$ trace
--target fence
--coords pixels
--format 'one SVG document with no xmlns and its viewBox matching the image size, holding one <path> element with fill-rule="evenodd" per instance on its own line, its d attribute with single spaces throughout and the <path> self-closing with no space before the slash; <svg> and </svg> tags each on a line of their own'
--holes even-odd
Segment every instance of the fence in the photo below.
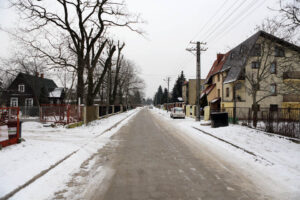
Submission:
<svg viewBox="0 0 300 200">
<path fill-rule="evenodd" d="M 78 107 L 77 105 L 55 105 L 50 104 L 48 105 L 42 105 L 40 108 L 40 121 L 43 122 L 51 122 L 63 124 L 67 124 L 81 121 L 82 119 L 82 107 Z"/>
<path fill-rule="evenodd" d="M 20 119 L 39 119 L 40 115 L 40 108 L 37 106 L 22 106 L 24 107 L 19 107 L 20 109 Z"/>
<path fill-rule="evenodd" d="M 300 138 L 300 109 L 296 108 L 278 108 L 274 109 L 266 108 L 259 108 L 257 115 L 257 127 L 254 127 L 257 129 L 289 137 Z M 210 112 L 228 112 L 229 120 L 230 124 L 237 120 L 241 124 L 246 125 L 253 128 L 253 110 L 250 108 L 246 108 L 236 107 L 236 120 L 233 117 L 234 108 L 225 108 L 221 110 L 213 110 Z"/>
<path fill-rule="evenodd" d="M 11 107 L 9 108 L 0 108 L 0 143 L 1 147 L 4 147 L 12 144 L 16 144 L 18 141 L 20 137 L 20 128 L 19 113 L 20 111 L 18 107 Z"/>
</svg>

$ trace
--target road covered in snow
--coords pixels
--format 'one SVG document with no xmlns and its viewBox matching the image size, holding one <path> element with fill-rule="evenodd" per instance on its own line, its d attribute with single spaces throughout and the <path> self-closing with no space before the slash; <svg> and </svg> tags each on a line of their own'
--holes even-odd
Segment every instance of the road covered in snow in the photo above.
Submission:
<svg viewBox="0 0 300 200">
<path fill-rule="evenodd" d="M 110 137 L 121 127 L 125 124 L 127 120 L 139 111 L 137 109 L 92 122 L 90 125 L 71 129 L 67 129 L 63 127 L 43 127 L 42 123 L 32 122 L 27 122 L 22 125 L 22 137 L 26 140 L 20 144 L 7 147 L 0 151 L 0 199 L 11 193 L 20 188 L 20 191 L 14 194 L 10 199 L 46 199 L 53 196 L 54 192 L 60 188 L 64 187 L 74 172 L 78 171 L 82 163 L 88 159 L 108 142 Z M 27 183 L 31 180 L 35 181 L 25 186 L 23 185 Z M 118 126 L 113 127 L 117 124 Z"/>
</svg>

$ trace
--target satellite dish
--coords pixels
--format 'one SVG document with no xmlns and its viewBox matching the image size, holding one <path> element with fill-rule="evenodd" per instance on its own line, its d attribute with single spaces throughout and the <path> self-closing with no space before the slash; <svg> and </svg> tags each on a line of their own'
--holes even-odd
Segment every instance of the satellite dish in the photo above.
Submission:
<svg viewBox="0 0 300 200">
<path fill-rule="evenodd" d="M 238 83 L 235 84 L 235 89 L 237 90 L 241 89 L 242 85 L 239 81 Z"/>
</svg>

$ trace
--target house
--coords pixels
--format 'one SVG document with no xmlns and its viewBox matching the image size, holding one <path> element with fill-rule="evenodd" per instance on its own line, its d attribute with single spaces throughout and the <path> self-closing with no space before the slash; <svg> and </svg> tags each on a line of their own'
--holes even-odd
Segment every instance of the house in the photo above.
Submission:
<svg viewBox="0 0 300 200">
<path fill-rule="evenodd" d="M 202 91 L 201 98 L 203 98 L 206 94 L 208 104 L 211 108 L 213 110 L 218 110 L 221 108 L 221 104 L 223 93 L 223 83 L 225 75 L 224 72 L 221 72 L 223 66 L 228 57 L 229 53 L 225 54 L 217 54 L 217 57 L 212 66 L 205 80 L 204 84 L 206 85 L 206 89 Z"/>
<path fill-rule="evenodd" d="M 64 89 L 57 86 L 53 80 L 45 78 L 43 74 L 39 75 L 40 74 L 32 75 L 23 73 L 19 73 L 13 81 L 5 91 L 3 95 L 5 99 L 5 103 L 7 107 L 21 107 L 25 106 L 26 107 L 39 106 L 42 104 L 59 104 L 63 103 L 64 97 Z"/>
<path fill-rule="evenodd" d="M 224 75 L 221 103 L 222 108 L 240 107 L 245 108 L 251 108 L 255 97 L 259 107 L 274 109 L 281 107 L 295 107 L 300 108 L 300 95 L 295 92 L 300 92 L 300 64 L 299 60 L 300 54 L 300 47 L 285 41 L 263 31 L 259 31 L 243 42 L 231 50 L 220 71 Z"/>
<path fill-rule="evenodd" d="M 186 105 L 196 105 L 196 79 L 189 79 L 189 81 L 185 81 L 182 87 L 182 95 L 183 101 L 184 101 Z M 205 89 L 204 84 L 205 79 L 201 79 L 200 83 L 201 85 L 201 90 L 203 91 Z"/>
</svg>

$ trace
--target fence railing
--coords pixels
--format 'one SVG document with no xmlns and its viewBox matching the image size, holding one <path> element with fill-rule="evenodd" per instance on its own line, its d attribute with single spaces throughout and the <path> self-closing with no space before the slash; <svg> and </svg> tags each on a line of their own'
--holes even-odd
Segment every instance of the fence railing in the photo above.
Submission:
<svg viewBox="0 0 300 200">
<path fill-rule="evenodd" d="M 300 138 L 300 109 L 296 108 L 279 108 L 275 109 L 265 108 L 260 108 L 257 114 L 257 126 L 253 127 L 253 111 L 251 108 L 237 107 L 236 110 L 236 119 L 233 118 L 234 114 L 234 108 L 226 108 L 219 110 L 213 110 L 210 112 L 228 112 L 229 122 L 232 123 L 237 121 L 239 123 L 254 128 L 268 132 L 290 137 Z"/>
</svg>

